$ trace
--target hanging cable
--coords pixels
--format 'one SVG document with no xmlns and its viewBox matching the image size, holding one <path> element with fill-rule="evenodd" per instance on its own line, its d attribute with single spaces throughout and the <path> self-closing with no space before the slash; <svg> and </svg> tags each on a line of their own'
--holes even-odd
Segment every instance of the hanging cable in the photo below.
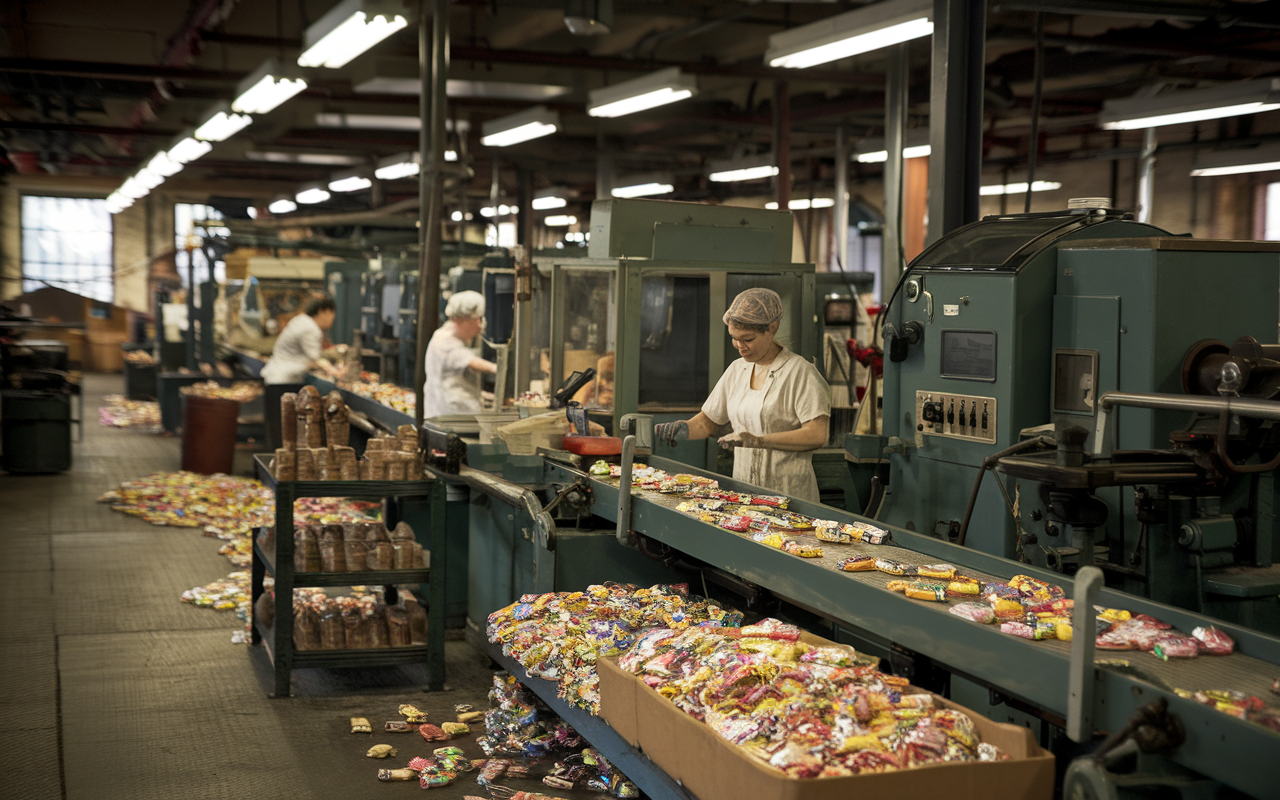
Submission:
<svg viewBox="0 0 1280 800">
<path fill-rule="evenodd" d="M 1027 185 L 1024 202 L 1024 213 L 1030 213 L 1039 146 L 1039 127 L 1043 89 L 1044 55 L 1044 25 L 1043 12 L 1036 12 L 1035 23 L 1034 85 L 1032 102 Z"/>
</svg>

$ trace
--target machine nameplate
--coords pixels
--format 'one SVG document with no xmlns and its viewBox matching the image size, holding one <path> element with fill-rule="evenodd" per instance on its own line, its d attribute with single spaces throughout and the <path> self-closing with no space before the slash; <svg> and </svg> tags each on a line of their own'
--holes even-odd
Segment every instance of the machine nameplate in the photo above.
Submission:
<svg viewBox="0 0 1280 800">
<path fill-rule="evenodd" d="M 992 444 L 996 443 L 997 403 L 995 397 L 989 397 L 917 390 L 916 395 L 916 415 L 917 431 L 924 434 Z"/>
<path fill-rule="evenodd" d="M 943 316 L 959 316 L 959 304 L 943 304 Z"/>
</svg>

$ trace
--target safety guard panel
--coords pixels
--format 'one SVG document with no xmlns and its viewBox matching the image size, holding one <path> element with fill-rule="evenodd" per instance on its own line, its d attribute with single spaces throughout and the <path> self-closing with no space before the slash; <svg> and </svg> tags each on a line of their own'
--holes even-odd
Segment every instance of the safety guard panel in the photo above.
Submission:
<svg viewBox="0 0 1280 800">
<path fill-rule="evenodd" d="M 916 414 L 917 430 L 926 434 L 992 444 L 996 443 L 997 400 L 993 397 L 916 390 Z"/>
</svg>

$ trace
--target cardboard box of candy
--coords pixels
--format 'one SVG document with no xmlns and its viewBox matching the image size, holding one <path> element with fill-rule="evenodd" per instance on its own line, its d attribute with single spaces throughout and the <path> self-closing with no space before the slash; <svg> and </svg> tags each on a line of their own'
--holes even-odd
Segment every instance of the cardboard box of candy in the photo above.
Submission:
<svg viewBox="0 0 1280 800">
<path fill-rule="evenodd" d="M 849 797 L 945 796 L 949 800 L 985 800 L 993 796 L 1046 799 L 1053 797 L 1054 755 L 1039 747 L 1030 729 L 995 722 L 935 694 L 936 707 L 953 709 L 969 716 L 981 741 L 997 746 L 1009 758 L 997 761 L 940 762 L 896 770 L 829 777 L 795 778 L 749 754 L 747 750 L 723 739 L 712 728 L 681 710 L 621 666 L 613 659 L 599 659 L 601 715 L 620 735 L 701 800 L 736 800 L 747 796 L 757 800 L 842 800 Z M 831 643 L 806 633 L 800 640 L 808 644 L 835 646 Z"/>
</svg>

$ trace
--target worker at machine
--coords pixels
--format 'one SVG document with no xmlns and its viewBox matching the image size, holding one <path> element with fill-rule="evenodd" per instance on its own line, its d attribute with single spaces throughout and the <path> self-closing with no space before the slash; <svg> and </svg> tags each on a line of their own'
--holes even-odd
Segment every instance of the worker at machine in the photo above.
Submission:
<svg viewBox="0 0 1280 800">
<path fill-rule="evenodd" d="M 324 344 L 324 332 L 332 328 L 336 315 L 336 303 L 331 297 L 325 296 L 311 299 L 305 308 L 305 313 L 294 316 L 285 327 L 276 341 L 270 358 L 262 370 L 261 376 L 265 384 L 299 384 L 304 382 L 308 373 L 317 369 L 331 377 L 338 376 L 338 370 L 322 356 Z"/>
<path fill-rule="evenodd" d="M 733 432 L 718 438 L 723 448 L 735 448 L 733 479 L 818 503 L 819 490 L 812 464 L 812 452 L 826 444 L 831 403 L 829 387 L 813 365 L 785 347 L 775 339 L 784 312 L 781 297 L 771 289 L 751 288 L 738 295 L 722 318 L 740 358 L 728 367 L 700 411 L 693 419 L 659 424 L 655 429 L 655 439 L 673 444 L 680 440 L 707 439 L 728 423 Z"/>
<path fill-rule="evenodd" d="M 425 358 L 424 417 L 429 418 L 450 414 L 472 414 L 480 412 L 481 375 L 497 373 L 497 365 L 478 356 L 472 345 L 484 325 L 485 299 L 479 292 L 466 290 L 452 294 L 446 306 L 447 322 L 435 331 L 427 348 Z"/>
</svg>

